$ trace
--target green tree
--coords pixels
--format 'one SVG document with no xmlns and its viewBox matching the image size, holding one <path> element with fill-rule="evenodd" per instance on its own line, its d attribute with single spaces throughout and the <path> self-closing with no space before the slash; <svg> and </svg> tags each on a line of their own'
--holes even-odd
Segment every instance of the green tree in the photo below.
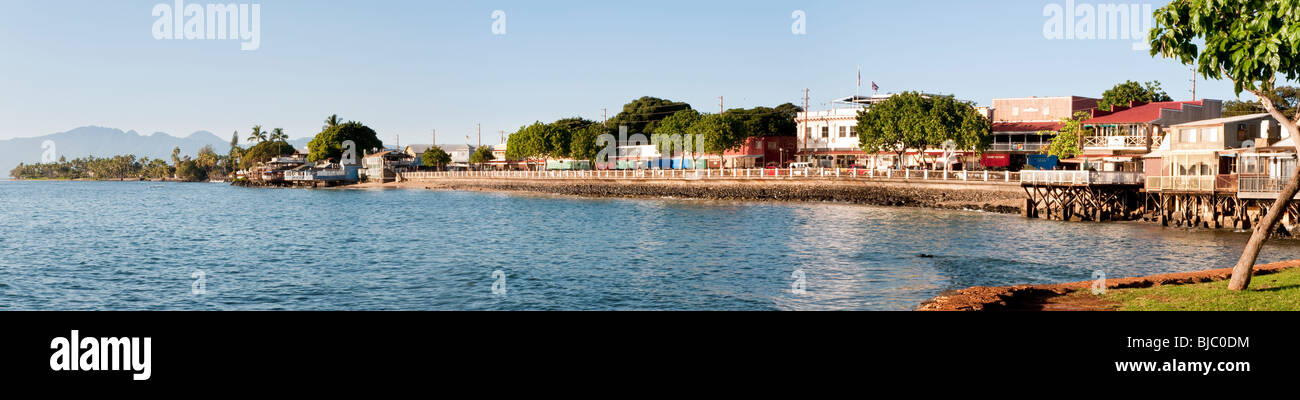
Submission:
<svg viewBox="0 0 1300 400">
<path fill-rule="evenodd" d="M 237 129 L 233 134 L 230 143 L 230 149 L 227 158 L 227 164 L 226 166 L 227 170 L 233 171 L 237 169 L 238 164 L 238 160 L 243 149 L 239 145 L 239 135 Z"/>
<path fill-rule="evenodd" d="M 247 169 L 255 167 L 259 163 L 265 162 L 275 157 L 293 154 L 296 150 L 292 145 L 282 142 L 265 141 L 257 144 L 243 151 L 240 163 L 241 169 Z"/>
<path fill-rule="evenodd" d="M 1259 98 L 1264 108 L 1286 129 L 1296 135 L 1299 120 L 1287 117 L 1269 95 L 1276 89 L 1279 78 L 1293 81 L 1300 77 L 1300 10 L 1294 0 L 1175 0 L 1155 11 L 1155 25 L 1150 34 L 1151 54 L 1175 59 L 1186 65 L 1194 65 L 1200 75 L 1208 79 L 1228 79 L 1233 82 L 1236 93 L 1249 92 Z M 1274 204 L 1256 227 L 1233 271 L 1228 289 L 1240 291 L 1248 287 L 1259 252 L 1280 221 L 1282 215 L 1300 188 L 1300 165 L 1296 166 L 1289 181 L 1281 190 Z"/>
<path fill-rule="evenodd" d="M 688 133 L 692 135 L 703 144 L 702 148 L 705 153 L 718 155 L 720 157 L 728 150 L 739 148 L 744 141 L 742 121 L 730 115 L 724 114 L 706 114 L 688 128 Z"/>
<path fill-rule="evenodd" d="M 422 154 L 421 159 L 423 165 L 427 167 L 434 167 L 441 168 L 451 162 L 451 156 L 441 148 L 435 145 L 431 147 Z"/>
<path fill-rule="evenodd" d="M 638 133 L 648 134 L 656 131 L 656 127 L 660 121 L 679 111 L 691 109 L 690 104 L 646 96 L 624 105 L 622 111 L 609 120 L 607 124 L 612 130 L 616 130 L 618 126 L 627 126 L 629 134 Z"/>
<path fill-rule="evenodd" d="M 1059 132 L 1045 131 L 1037 132 L 1041 135 L 1056 135 L 1045 150 L 1046 154 L 1056 156 L 1061 159 L 1065 159 L 1074 157 L 1082 153 L 1081 144 L 1082 138 L 1090 135 L 1091 130 L 1085 130 L 1082 125 L 1082 122 L 1091 118 L 1091 114 L 1086 111 L 1080 111 L 1075 113 L 1072 118 L 1065 118 L 1061 119 L 1062 127 Z"/>
<path fill-rule="evenodd" d="M 252 131 L 249 136 L 246 140 L 250 142 L 254 142 L 258 143 L 262 142 L 267 141 L 268 137 L 268 133 L 262 130 L 262 128 L 259 124 L 252 127 Z"/>
<path fill-rule="evenodd" d="M 1111 89 L 1104 92 L 1101 100 L 1099 103 L 1099 108 L 1108 111 L 1112 110 L 1115 105 L 1128 107 L 1131 101 L 1148 102 L 1146 103 L 1171 101 L 1174 100 L 1162 90 L 1160 83 L 1156 81 L 1148 82 L 1142 84 L 1132 81 L 1126 81 L 1126 82 L 1118 84 Z"/>
<path fill-rule="evenodd" d="M 207 171 L 198 165 L 187 156 L 176 166 L 176 172 L 175 172 L 177 179 L 187 182 L 197 182 L 207 180 Z"/>
<path fill-rule="evenodd" d="M 340 124 L 340 120 L 337 114 L 333 114 L 325 119 L 325 124 L 322 128 L 322 131 L 338 126 Z"/>
<path fill-rule="evenodd" d="M 374 130 L 358 122 L 351 121 L 326 128 L 318 134 L 308 143 L 309 161 L 315 162 L 330 159 L 341 160 L 343 142 L 350 140 L 356 144 L 357 157 L 361 157 L 360 152 L 382 148 L 383 144 Z"/>
<path fill-rule="evenodd" d="M 472 153 L 469 161 L 473 164 L 482 164 L 491 161 L 495 158 L 492 151 L 491 147 L 487 146 L 480 146 Z"/>
<path fill-rule="evenodd" d="M 908 149 L 924 149 L 938 147 L 949 139 L 956 143 L 958 150 L 982 151 L 991 143 L 991 125 L 970 103 L 957 100 L 951 96 L 927 96 L 914 92 L 905 92 L 893 96 L 867 110 L 859 112 L 855 129 L 858 134 L 860 147 L 869 153 L 886 152 L 895 153 L 900 161 L 904 158 Z"/>
<path fill-rule="evenodd" d="M 661 121 L 656 127 L 654 134 L 670 136 L 675 135 L 687 135 L 691 131 L 691 127 L 701 120 L 702 116 L 698 111 L 692 109 L 688 109 L 677 112 Z M 677 142 L 663 141 L 658 143 L 658 149 L 661 154 L 671 158 L 693 152 L 695 148 L 671 148 L 677 146 Z M 688 146 L 683 142 L 682 147 L 695 147 L 693 146 Z"/>
<path fill-rule="evenodd" d="M 597 140 L 602 134 L 606 133 L 606 129 L 599 124 L 592 124 L 573 132 L 572 140 L 570 144 L 570 157 L 577 160 L 583 160 L 594 161 L 600 149 L 597 146 Z"/>
<path fill-rule="evenodd" d="M 270 141 L 274 141 L 287 142 L 288 138 L 287 134 L 284 132 L 282 128 L 276 128 L 271 131 L 269 138 Z"/>
<path fill-rule="evenodd" d="M 766 107 L 757 107 L 750 109 L 737 109 L 727 110 L 724 114 L 731 114 L 742 122 L 744 130 L 744 136 L 749 137 L 784 136 L 796 136 L 798 127 L 795 119 L 797 113 L 803 109 L 787 102 L 774 108 Z"/>
</svg>

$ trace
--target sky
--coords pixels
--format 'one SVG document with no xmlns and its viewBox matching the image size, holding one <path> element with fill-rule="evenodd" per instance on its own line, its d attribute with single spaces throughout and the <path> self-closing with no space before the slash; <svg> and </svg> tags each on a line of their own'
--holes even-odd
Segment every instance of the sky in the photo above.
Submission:
<svg viewBox="0 0 1300 400">
<path fill-rule="evenodd" d="M 90 125 L 181 136 L 205 129 L 225 138 L 237 129 L 243 138 L 253 125 L 284 128 L 291 138 L 312 137 L 331 113 L 372 126 L 387 144 L 429 143 L 436 128 L 439 144 L 473 142 L 480 123 L 484 143 L 497 143 L 500 131 L 512 132 L 529 123 L 576 116 L 600 121 L 604 108 L 612 118 L 625 103 L 645 95 L 689 102 L 695 109 L 716 112 L 721 101 L 726 108 L 802 104 L 805 87 L 810 90 L 810 109 L 827 109 L 832 99 L 871 91 L 871 81 L 879 84 L 880 93 L 910 91 L 949 94 L 987 106 L 993 98 L 1078 95 L 1095 97 L 1123 80 L 1158 81 L 1175 100 L 1191 100 L 1192 71 L 1178 62 L 1133 50 L 1133 40 L 1048 39 L 1046 8 L 1065 1 L 1012 0 L 812 1 L 542 1 L 264 0 L 240 3 L 260 5 L 259 48 L 243 51 L 240 40 L 155 40 L 155 5 L 174 5 L 174 0 L 0 0 L 0 139 L 38 136 Z M 1196 89 L 1198 98 L 1235 99 L 1230 82 L 1200 80 Z M 797 35 L 796 11 L 802 12 L 805 31 Z"/>
</svg>

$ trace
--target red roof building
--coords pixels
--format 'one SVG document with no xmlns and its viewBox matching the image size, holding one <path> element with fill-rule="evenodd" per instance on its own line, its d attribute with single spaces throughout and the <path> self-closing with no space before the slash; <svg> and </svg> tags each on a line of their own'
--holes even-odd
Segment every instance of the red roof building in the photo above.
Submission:
<svg viewBox="0 0 1300 400">
<path fill-rule="evenodd" d="M 1160 147 L 1164 142 L 1168 127 L 1189 122 L 1220 118 L 1222 113 L 1222 101 L 1206 99 L 1197 101 L 1176 101 L 1151 103 L 1133 102 L 1128 106 L 1115 106 L 1109 111 L 1093 110 L 1092 118 L 1081 123 L 1085 129 L 1090 129 L 1094 132 L 1082 138 L 1081 147 L 1083 151 L 1079 161 L 1093 165 L 1095 169 L 1106 171 L 1121 171 L 1138 172 L 1142 170 L 1140 157 Z"/>
</svg>

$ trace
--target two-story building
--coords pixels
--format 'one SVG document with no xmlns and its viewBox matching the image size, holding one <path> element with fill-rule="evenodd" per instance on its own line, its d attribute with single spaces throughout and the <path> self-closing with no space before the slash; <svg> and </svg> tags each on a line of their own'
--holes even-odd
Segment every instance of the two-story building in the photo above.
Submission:
<svg viewBox="0 0 1300 400">
<path fill-rule="evenodd" d="M 785 166 L 794 161 L 798 138 L 793 136 L 768 136 L 764 137 L 755 137 L 747 138 L 744 144 L 735 150 L 729 150 L 724 153 L 723 157 L 726 161 L 727 166 L 733 168 L 761 168 L 770 165 L 780 167 Z"/>
<path fill-rule="evenodd" d="M 1128 106 L 1115 106 L 1109 111 L 1093 109 L 1091 119 L 1082 122 L 1085 131 L 1093 132 L 1082 138 L 1081 147 L 1083 154 L 1074 161 L 1084 163 L 1084 168 L 1108 171 L 1141 172 L 1143 168 L 1141 158 L 1159 148 L 1165 139 L 1169 127 L 1184 123 L 1219 118 L 1222 112 L 1222 101 L 1206 99 L 1197 101 L 1176 101 L 1151 103 L 1133 102 Z"/>
<path fill-rule="evenodd" d="M 981 155 L 980 164 L 988 168 L 1006 168 L 1010 170 L 1019 170 L 1026 166 L 1027 155 L 1039 153 L 1048 146 L 1062 127 L 1062 119 L 1071 118 L 1075 113 L 1095 109 L 1100 99 L 1076 96 L 1064 96 L 1062 97 L 1037 97 L 993 99 L 991 120 L 993 140 L 991 146 Z"/>
<path fill-rule="evenodd" d="M 797 140 L 796 161 L 807 162 L 826 167 L 847 168 L 853 166 L 884 168 L 888 166 L 921 167 L 928 163 L 941 164 L 939 156 L 944 151 L 936 149 L 908 149 L 904 159 L 898 161 L 896 153 L 884 152 L 877 154 L 861 150 L 859 137 L 855 129 L 859 112 L 864 111 L 869 112 L 871 107 L 887 100 L 895 95 L 891 93 L 868 96 L 851 96 L 833 101 L 831 110 L 798 112 L 796 116 Z M 974 152 L 959 152 L 949 161 L 974 159 Z M 978 108 L 984 115 L 988 116 L 988 109 Z M 938 96 L 933 94 L 921 94 L 925 96 Z"/>
</svg>

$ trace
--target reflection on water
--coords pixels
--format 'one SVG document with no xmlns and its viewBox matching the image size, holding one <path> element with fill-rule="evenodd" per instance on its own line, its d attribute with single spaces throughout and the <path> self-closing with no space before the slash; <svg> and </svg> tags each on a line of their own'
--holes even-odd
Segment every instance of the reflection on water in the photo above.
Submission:
<svg viewBox="0 0 1300 400">
<path fill-rule="evenodd" d="M 203 184 L 0 182 L 0 307 L 14 309 L 820 309 L 907 310 L 944 290 L 972 286 L 1088 280 L 1096 268 L 1115 278 L 1231 266 L 1248 236 L 1239 233 L 1180 231 L 1133 223 L 1064 223 L 982 213 L 827 204 L 725 202 L 673 200 L 584 199 L 532 195 L 411 190 L 265 190 Z M 1273 242 L 1263 251 L 1262 262 L 1300 258 L 1297 242 Z M 507 295 L 493 295 L 491 272 L 506 272 Z M 192 272 L 205 272 L 206 295 L 191 294 Z M 806 294 L 792 294 L 795 270 L 804 273 Z"/>
</svg>

